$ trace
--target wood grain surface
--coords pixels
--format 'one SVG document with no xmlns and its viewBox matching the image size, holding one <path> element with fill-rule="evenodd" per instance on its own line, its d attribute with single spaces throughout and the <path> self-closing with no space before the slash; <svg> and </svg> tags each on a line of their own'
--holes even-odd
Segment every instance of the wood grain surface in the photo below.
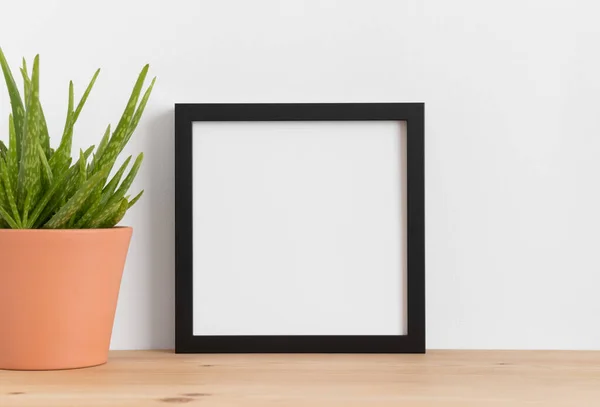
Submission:
<svg viewBox="0 0 600 407">
<path fill-rule="evenodd" d="M 119 406 L 124 407 L 169 406 L 234 406 L 238 407 L 309 406 L 462 407 L 536 406 L 545 407 L 572 406 L 600 406 L 600 352 L 530 351 L 430 351 L 425 355 L 176 355 L 169 351 L 114 351 L 107 365 L 77 370 L 32 372 L 0 371 L 0 407 L 55 407 Z"/>
</svg>

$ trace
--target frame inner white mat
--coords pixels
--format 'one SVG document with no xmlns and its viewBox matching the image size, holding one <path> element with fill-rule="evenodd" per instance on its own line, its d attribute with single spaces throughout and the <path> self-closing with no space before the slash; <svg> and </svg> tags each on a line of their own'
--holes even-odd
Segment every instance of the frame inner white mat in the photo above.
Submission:
<svg viewBox="0 0 600 407">
<path fill-rule="evenodd" d="M 403 335 L 407 333 L 406 298 L 406 122 L 380 121 L 299 121 L 295 122 L 194 122 L 193 131 L 193 335 Z"/>
</svg>

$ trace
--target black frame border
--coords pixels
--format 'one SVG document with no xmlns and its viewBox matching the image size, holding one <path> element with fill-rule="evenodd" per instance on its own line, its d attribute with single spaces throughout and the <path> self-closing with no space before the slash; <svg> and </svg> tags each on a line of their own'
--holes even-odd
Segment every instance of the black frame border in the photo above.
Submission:
<svg viewBox="0 0 600 407">
<path fill-rule="evenodd" d="M 175 302 L 176 318 L 175 353 L 425 353 L 425 269 L 424 154 L 424 103 L 312 103 L 202 104 L 175 104 L 175 261 L 176 265 Z M 407 121 L 407 312 L 408 324 L 407 335 L 392 336 L 193 336 L 193 258 L 192 149 L 192 123 L 199 121 L 378 121 Z"/>
</svg>

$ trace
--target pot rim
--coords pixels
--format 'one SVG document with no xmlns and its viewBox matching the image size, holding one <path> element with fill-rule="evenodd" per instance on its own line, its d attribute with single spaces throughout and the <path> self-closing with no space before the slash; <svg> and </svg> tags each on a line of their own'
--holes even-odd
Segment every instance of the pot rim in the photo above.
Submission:
<svg viewBox="0 0 600 407">
<path fill-rule="evenodd" d="M 79 233 L 77 234 L 86 233 L 95 233 L 106 232 L 104 233 L 123 231 L 127 230 L 130 231 L 134 229 L 130 226 L 116 226 L 111 228 L 100 228 L 78 229 L 0 229 L 0 233 L 20 233 L 39 234 L 66 233 Z"/>
</svg>

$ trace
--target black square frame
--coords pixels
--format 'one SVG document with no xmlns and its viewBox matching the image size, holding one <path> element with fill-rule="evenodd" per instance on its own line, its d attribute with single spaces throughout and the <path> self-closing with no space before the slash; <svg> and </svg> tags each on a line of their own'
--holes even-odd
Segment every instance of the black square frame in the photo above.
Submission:
<svg viewBox="0 0 600 407">
<path fill-rule="evenodd" d="M 176 353 L 425 353 L 425 228 L 424 205 L 424 103 L 308 103 L 272 104 L 268 103 L 250 104 L 187 104 L 175 104 L 175 198 L 176 308 Z M 193 163 L 192 146 L 193 141 L 192 124 L 199 121 L 402 121 L 407 123 L 407 335 L 323 336 L 318 335 L 296 336 L 194 336 L 193 331 L 193 200 L 192 167 Z"/>
</svg>

